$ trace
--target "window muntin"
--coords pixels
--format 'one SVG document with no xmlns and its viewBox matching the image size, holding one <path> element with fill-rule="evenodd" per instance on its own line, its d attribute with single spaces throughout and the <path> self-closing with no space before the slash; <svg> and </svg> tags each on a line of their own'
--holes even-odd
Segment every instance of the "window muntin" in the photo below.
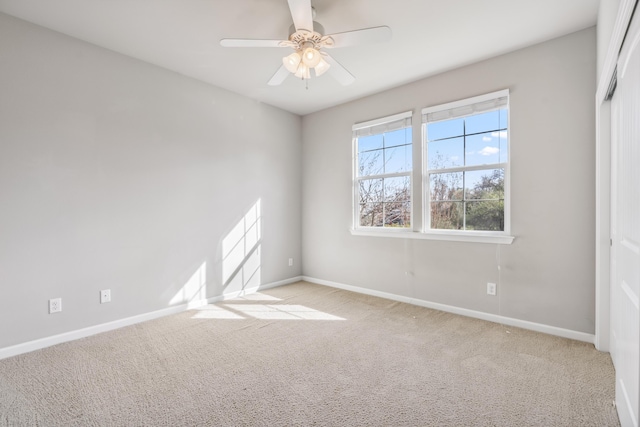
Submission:
<svg viewBox="0 0 640 427">
<path fill-rule="evenodd" d="M 508 90 L 423 110 L 423 127 L 425 158 L 425 186 L 423 194 L 425 198 L 425 230 L 452 230 L 488 232 L 508 232 L 508 213 L 505 186 L 508 176 Z"/>
<path fill-rule="evenodd" d="M 411 173 L 413 168 L 411 116 L 411 111 L 393 116 L 355 125 L 353 129 L 354 157 L 354 223 L 357 228 L 411 229 L 412 205 L 411 195 L 412 191 Z"/>
</svg>

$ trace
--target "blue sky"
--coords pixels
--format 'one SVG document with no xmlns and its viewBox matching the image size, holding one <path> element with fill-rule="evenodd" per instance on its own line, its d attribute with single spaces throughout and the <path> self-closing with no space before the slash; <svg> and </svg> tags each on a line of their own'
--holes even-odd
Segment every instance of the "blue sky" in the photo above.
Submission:
<svg viewBox="0 0 640 427">
<path fill-rule="evenodd" d="M 506 162 L 508 157 L 507 138 L 507 109 L 502 109 L 472 116 L 427 124 L 427 151 L 429 168 L 434 169 L 467 166 L 488 165 Z M 358 138 L 359 165 L 367 165 L 364 175 L 404 172 L 412 170 L 412 132 L 411 127 L 386 133 Z M 464 184 L 466 191 L 471 190 L 483 175 L 493 174 L 495 168 L 485 170 L 465 172 Z M 463 172 L 446 174 L 456 185 L 463 186 Z M 399 186 L 406 185 L 404 178 L 387 179 L 384 186 Z"/>
<path fill-rule="evenodd" d="M 507 110 L 503 109 L 464 118 L 431 123 L 427 125 L 429 168 L 436 168 L 503 163 L 507 161 Z M 399 130 L 371 136 L 362 137 L 358 138 L 358 147 L 360 164 L 377 157 L 370 174 L 390 173 L 408 171 L 412 169 L 411 127 Z M 465 130 L 467 135 L 465 148 Z M 384 148 L 384 151 L 374 151 Z"/>
<path fill-rule="evenodd" d="M 473 116 L 445 121 L 431 123 L 427 125 L 429 168 L 435 168 L 502 163 L 507 161 L 507 110 L 503 109 Z M 466 130 L 466 148 L 464 136 Z"/>
<path fill-rule="evenodd" d="M 507 133 L 507 109 L 502 109 L 463 118 L 431 123 L 427 124 L 427 145 L 428 165 L 430 169 L 467 166 L 487 165 L 506 162 L 508 158 Z M 466 172 L 465 185 L 466 189 L 471 189 L 480 179 L 484 175 L 491 174 L 493 170 Z M 462 173 L 456 173 L 460 183 L 462 185 Z"/>
<path fill-rule="evenodd" d="M 368 174 L 378 174 L 404 172 L 412 170 L 412 135 L 411 128 L 407 128 L 386 133 L 382 134 L 358 138 L 359 161 L 361 165 L 373 160 L 375 160 L 372 169 Z M 384 151 L 380 151 L 383 147 Z"/>
</svg>

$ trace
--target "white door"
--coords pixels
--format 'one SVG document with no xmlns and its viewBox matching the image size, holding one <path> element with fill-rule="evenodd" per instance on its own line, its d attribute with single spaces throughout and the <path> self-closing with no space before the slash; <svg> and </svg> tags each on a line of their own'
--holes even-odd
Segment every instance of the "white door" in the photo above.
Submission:
<svg viewBox="0 0 640 427">
<path fill-rule="evenodd" d="M 639 297 L 640 293 L 640 16 L 640 12 L 636 11 L 622 48 L 617 65 L 618 84 L 612 102 L 612 236 L 611 269 L 612 276 L 611 297 L 611 353 L 616 372 L 616 404 L 622 426 L 638 426 L 639 396 L 640 379 L 639 375 L 640 323 Z"/>
</svg>

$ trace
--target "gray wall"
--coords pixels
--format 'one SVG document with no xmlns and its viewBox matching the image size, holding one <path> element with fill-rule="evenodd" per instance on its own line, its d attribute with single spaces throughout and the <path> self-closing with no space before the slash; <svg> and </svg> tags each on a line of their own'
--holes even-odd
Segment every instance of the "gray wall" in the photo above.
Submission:
<svg viewBox="0 0 640 427">
<path fill-rule="evenodd" d="M 239 289 L 241 277 L 222 283 L 222 241 L 259 198 L 262 210 L 262 239 L 259 257 L 252 256 L 244 271 L 254 273 L 259 262 L 260 283 L 270 283 L 301 275 L 301 121 L 300 117 L 159 68 L 0 14 L 0 348 L 167 307 L 204 295 L 192 286 L 206 285 L 205 296 L 210 297 Z M 47 299 L 62 296 L 63 313 L 49 315 Z M 111 288 L 113 302 L 99 305 L 99 289 Z M 288 267 L 288 257 L 295 258 L 295 267 Z"/>
<path fill-rule="evenodd" d="M 594 333 L 594 111 L 593 106 L 596 72 L 596 30 L 591 28 L 576 33 L 303 117 L 303 252 L 304 274 L 310 277 L 588 333 Z M 352 212 L 351 171 L 351 126 L 355 123 L 409 110 L 414 110 L 414 143 L 420 143 L 420 108 L 505 89 L 511 90 L 511 143 L 512 233 L 516 238 L 512 245 L 502 245 L 354 236 L 350 234 Z M 486 285 L 489 281 L 498 283 L 498 297 L 486 296 Z"/>
</svg>

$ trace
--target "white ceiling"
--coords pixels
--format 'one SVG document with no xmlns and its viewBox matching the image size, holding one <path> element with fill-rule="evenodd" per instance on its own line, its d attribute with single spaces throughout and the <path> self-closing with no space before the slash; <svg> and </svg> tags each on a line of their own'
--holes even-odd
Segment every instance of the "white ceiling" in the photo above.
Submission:
<svg viewBox="0 0 640 427">
<path fill-rule="evenodd" d="M 330 53 L 357 78 L 351 86 L 342 86 L 328 74 L 310 80 L 306 90 L 305 83 L 290 75 L 281 86 L 269 87 L 267 82 L 282 63 L 281 58 L 290 51 L 284 48 L 224 48 L 219 45 L 220 38 L 247 38 L 286 39 L 292 20 L 286 0 L 0 0 L 0 11 L 109 49 L 174 71 L 300 115 L 313 112 L 451 69 L 547 40 L 595 25 L 599 0 L 311 0 L 317 12 L 316 20 L 323 25 L 327 34 L 383 25 L 391 27 L 393 34 L 392 41 L 383 44 L 333 49 Z"/>
</svg>

